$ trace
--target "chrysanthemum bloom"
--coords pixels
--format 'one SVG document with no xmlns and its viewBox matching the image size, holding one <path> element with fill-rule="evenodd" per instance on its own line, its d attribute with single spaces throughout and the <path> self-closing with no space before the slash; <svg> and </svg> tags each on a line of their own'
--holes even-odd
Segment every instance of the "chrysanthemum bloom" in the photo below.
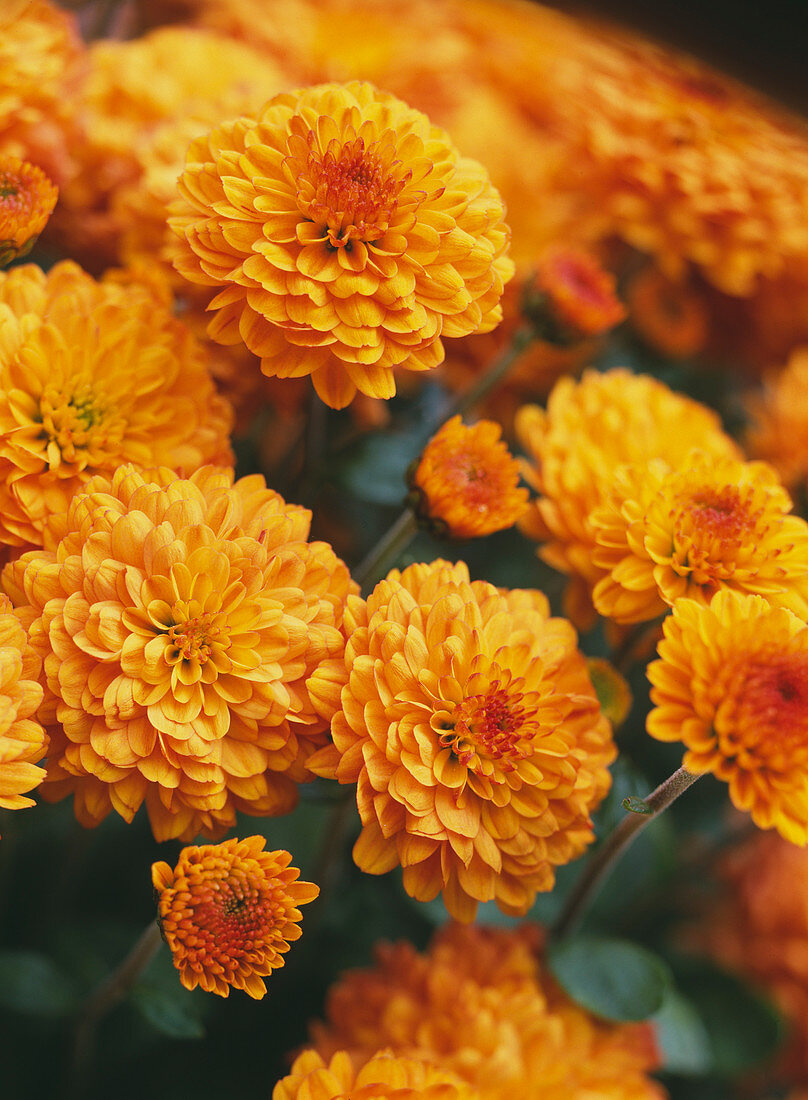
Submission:
<svg viewBox="0 0 808 1100">
<path fill-rule="evenodd" d="M 762 393 L 754 394 L 747 403 L 753 422 L 745 440 L 750 453 L 771 463 L 777 470 L 787 485 L 794 488 L 808 485 L 808 348 L 795 351 L 782 371 L 772 374 L 765 380 Z"/>
<path fill-rule="evenodd" d="M 4 0 L 0 6 L 0 152 L 38 164 L 60 187 L 73 170 L 69 134 L 69 126 L 83 74 L 84 49 L 77 28 L 76 17 L 49 0 Z"/>
<path fill-rule="evenodd" d="M 549 617 L 548 600 L 537 591 L 502 591 L 483 581 L 470 582 L 467 566 L 440 561 L 391 572 L 366 600 L 349 598 L 345 621 L 347 681 L 331 730 L 334 743 L 310 760 L 312 771 L 357 785 L 357 803 L 363 827 L 353 853 L 359 868 L 379 875 L 401 864 L 405 889 L 413 898 L 426 901 L 441 893 L 451 915 L 463 921 L 473 920 L 478 902 L 494 899 L 505 913 L 525 914 L 538 892 L 553 888 L 555 867 L 579 856 L 593 838 L 590 816 L 611 785 L 607 767 L 615 755 L 609 724 L 602 716 L 570 623 Z"/>
<path fill-rule="evenodd" d="M 662 460 L 624 468 L 616 474 L 612 491 L 604 505 L 593 510 L 590 517 L 597 538 L 592 561 L 606 573 L 593 589 L 593 603 L 600 614 L 620 622 L 637 622 L 656 617 L 682 596 L 706 603 L 722 588 L 763 595 L 773 605 L 788 607 L 803 618 L 808 618 L 808 523 L 791 514 L 792 502 L 773 468 L 762 462 L 744 463 L 695 451 L 673 472 Z"/>
<path fill-rule="evenodd" d="M 35 800 L 25 795 L 40 784 L 45 774 L 44 768 L 36 766 L 46 753 L 47 739 L 42 725 L 33 717 L 42 699 L 43 691 L 38 681 L 41 663 L 7 597 L 0 593 L 0 808 L 17 809 L 33 805 Z"/>
<path fill-rule="evenodd" d="M 542 335 L 553 341 L 564 343 L 600 335 L 608 331 L 625 319 L 626 311 L 615 292 L 616 281 L 613 275 L 604 269 L 591 254 L 573 249 L 556 247 L 542 258 L 525 292 L 526 311 Z"/>
<path fill-rule="evenodd" d="M 458 415 L 446 422 L 426 446 L 410 479 L 410 485 L 418 514 L 426 521 L 438 524 L 439 530 L 454 538 L 465 539 L 483 536 L 513 526 L 527 509 L 528 492 L 519 487 L 519 465 L 500 438 L 501 426 L 485 419 L 471 426 L 465 426 Z"/>
<path fill-rule="evenodd" d="M 337 1052 L 326 1062 L 317 1051 L 309 1049 L 298 1055 L 289 1074 L 277 1083 L 272 1094 L 272 1100 L 375 1100 L 478 1100 L 479 1092 L 456 1075 L 419 1059 L 398 1057 L 388 1050 L 380 1051 L 365 1061 L 358 1061 L 356 1066 L 346 1051 Z"/>
<path fill-rule="evenodd" d="M 704 348 L 709 337 L 710 319 L 705 299 L 687 279 L 672 280 L 654 266 L 649 266 L 632 278 L 627 288 L 626 295 L 632 327 L 649 346 L 664 355 L 676 358 L 688 358 L 699 354 Z"/>
<path fill-rule="evenodd" d="M 290 866 L 292 855 L 286 850 L 264 851 L 265 837 L 253 836 L 243 840 L 231 839 L 219 844 L 183 848 L 174 870 L 164 861 L 152 865 L 152 880 L 156 891 L 161 932 L 170 949 L 183 985 L 190 990 L 198 987 L 227 998 L 232 986 L 259 1000 L 267 992 L 263 978 L 282 965 L 291 943 L 300 937 L 301 906 L 317 898 L 320 888 L 312 883 L 299 881 L 299 869 Z"/>
<path fill-rule="evenodd" d="M 409 943 L 381 944 L 375 950 L 375 966 L 345 973 L 330 990 L 326 1005 L 327 1022 L 312 1026 L 315 1047 L 326 1059 L 343 1048 L 355 1059 L 363 1061 L 381 1046 L 389 1046 L 395 1054 L 428 1060 L 468 1081 L 487 1100 L 561 1100 L 589 1096 L 605 1100 L 660 1100 L 664 1094 L 647 1075 L 659 1062 L 650 1025 L 617 1025 L 600 1022 L 568 999 L 544 972 L 538 958 L 541 937 L 535 926 L 524 925 L 515 931 L 448 924 L 437 933 L 427 951 L 419 954 Z"/>
<path fill-rule="evenodd" d="M 54 519 L 48 540 L 54 551 L 29 551 L 5 568 L 4 584 L 18 605 L 28 604 L 32 642 L 44 658 L 45 700 L 39 713 L 52 739 L 43 796 L 55 800 L 73 793 L 79 822 L 94 827 L 113 809 L 129 822 L 144 801 L 157 839 L 219 836 L 234 824 L 236 810 L 262 816 L 288 812 L 296 802 L 296 783 L 307 779 L 306 757 L 325 742 L 328 722 L 338 704 L 344 641 L 340 629 L 346 595 L 355 588 L 346 569 L 326 543 L 307 543 L 311 513 L 287 504 L 256 475 L 233 482 L 232 471 L 205 467 L 185 480 L 166 469 L 144 472 L 123 465 L 111 478 L 95 477 L 73 499 L 65 516 Z"/>
<path fill-rule="evenodd" d="M 95 271 L 112 263 L 156 258 L 170 235 L 166 225 L 167 205 L 176 196 L 176 184 L 190 140 L 220 121 L 253 112 L 287 83 L 269 57 L 244 43 L 238 43 L 211 32 L 184 26 L 165 27 L 141 37 L 127 40 L 99 39 L 88 48 L 88 76 L 75 102 L 71 138 L 78 169 L 63 191 L 53 226 L 63 249 Z M 176 281 L 181 282 L 169 263 L 165 261 Z"/>
<path fill-rule="evenodd" d="M 658 646 L 660 658 L 648 667 L 654 708 L 647 718 L 648 733 L 659 740 L 685 743 L 684 767 L 693 774 L 712 773 L 729 784 L 730 797 L 737 808 L 749 812 L 758 828 L 775 829 L 795 844 L 808 844 L 808 626 L 789 610 L 772 607 L 763 597 L 726 590 L 716 593 L 708 607 L 689 599 L 679 600 L 663 623 L 665 636 Z"/>
<path fill-rule="evenodd" d="M 759 834 L 727 854 L 718 867 L 724 890 L 688 936 L 697 947 L 714 955 L 724 964 L 747 975 L 772 995 L 788 1024 L 789 1042 L 777 1064 L 790 1079 L 808 1083 L 808 851 L 771 834 Z"/>
<path fill-rule="evenodd" d="M 174 263 L 191 282 L 221 288 L 208 307 L 218 311 L 209 328 L 210 336 L 227 344 L 242 340 L 261 358 L 262 372 L 273 377 L 310 376 L 320 397 L 334 408 L 346 406 L 357 391 L 385 399 L 395 394 L 393 367 L 427 371 L 443 360 L 442 337 L 492 329 L 501 318 L 500 297 L 514 266 L 505 254 L 509 237 L 501 201 L 480 164 L 460 157 L 447 137 L 423 115 L 368 84 L 320 85 L 271 99 L 257 117 L 226 124 L 191 144 L 171 225 L 179 238 Z"/>
<path fill-rule="evenodd" d="M 171 313 L 170 302 L 159 300 L 152 289 L 136 280 L 111 278 L 98 283 L 68 260 L 53 267 L 47 274 L 29 264 L 0 275 L 0 543 L 41 545 L 46 517 L 64 511 L 75 493 L 97 472 L 111 473 L 123 463 L 132 462 L 141 466 L 164 465 L 190 473 L 206 462 L 226 464 L 232 461 L 229 438 L 233 410 L 214 390 L 205 349 Z"/>
<path fill-rule="evenodd" d="M 558 381 L 550 396 L 546 412 L 535 406 L 523 406 L 516 419 L 517 434 L 531 462 L 523 464 L 523 475 L 540 495 L 519 525 L 524 533 L 543 544 L 537 553 L 554 568 L 573 577 L 575 585 L 570 594 L 572 602 L 585 608 L 590 588 L 603 574 L 592 558 L 596 541 L 590 513 L 608 498 L 617 470 L 625 464 L 644 465 L 654 459 L 664 459 L 673 469 L 681 465 L 690 451 L 698 447 L 710 456 L 741 457 L 736 446 L 721 429 L 717 414 L 648 376 L 633 374 L 621 368 L 603 373 L 585 372 L 580 382 L 565 378 Z"/>
<path fill-rule="evenodd" d="M 16 158 L 0 154 L 0 267 L 28 253 L 47 222 L 56 202 L 58 191 L 41 169 Z"/>
</svg>

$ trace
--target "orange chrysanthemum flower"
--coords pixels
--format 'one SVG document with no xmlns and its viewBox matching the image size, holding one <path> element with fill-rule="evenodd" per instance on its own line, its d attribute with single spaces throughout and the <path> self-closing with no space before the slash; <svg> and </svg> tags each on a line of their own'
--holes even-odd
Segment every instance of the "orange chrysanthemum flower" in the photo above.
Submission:
<svg viewBox="0 0 808 1100">
<path fill-rule="evenodd" d="M 208 331 L 225 344 L 243 341 L 261 358 L 264 374 L 281 377 L 310 376 L 320 397 L 334 408 L 347 405 L 358 389 L 369 396 L 387 398 L 395 394 L 394 366 L 426 371 L 443 359 L 442 337 L 492 329 L 502 316 L 499 301 L 514 267 L 505 255 L 509 237 L 501 201 L 479 163 L 460 158 L 446 135 L 415 110 L 366 84 L 315 86 L 271 99 L 257 118 L 226 124 L 191 144 L 171 225 L 179 238 L 174 265 L 192 282 L 221 288 L 209 306 L 218 311 Z"/>
<path fill-rule="evenodd" d="M 124 462 L 143 466 L 164 465 L 191 472 L 207 462 L 232 463 L 229 437 L 233 411 L 215 392 L 203 347 L 171 313 L 170 305 L 135 278 L 97 282 L 68 260 L 53 267 L 47 274 L 30 264 L 0 275 L 0 543 L 41 545 L 47 516 L 65 511 L 71 499 L 95 472 L 112 472 Z"/>
<path fill-rule="evenodd" d="M 190 990 L 200 988 L 227 998 L 231 988 L 245 990 L 253 999 L 261 999 L 267 991 L 263 978 L 284 964 L 283 955 L 300 936 L 301 906 L 315 900 L 320 888 L 312 883 L 298 881 L 300 870 L 290 866 L 292 856 L 287 850 L 264 852 L 265 837 L 253 836 L 243 840 L 231 839 L 216 845 L 184 847 L 173 871 L 165 861 L 152 864 L 152 879 L 157 895 L 160 930 L 170 949 L 183 985 Z"/>
<path fill-rule="evenodd" d="M 366 600 L 350 597 L 346 614 L 348 681 L 332 724 L 333 744 L 310 759 L 312 771 L 357 785 L 357 803 L 363 827 L 353 853 L 359 868 L 380 874 L 402 865 L 405 890 L 420 901 L 441 894 L 450 913 L 459 920 L 472 921 L 479 901 L 494 899 L 505 913 L 525 914 L 538 892 L 553 888 L 555 867 L 578 856 L 593 838 L 590 816 L 611 785 L 607 766 L 615 755 L 609 724 L 602 716 L 570 623 L 549 617 L 548 600 L 537 591 L 502 591 L 483 581 L 470 582 L 467 566 L 440 561 L 391 572 Z"/>
<path fill-rule="evenodd" d="M 673 280 L 653 266 L 649 266 L 632 278 L 625 293 L 633 328 L 650 347 L 664 355 L 676 358 L 689 358 L 697 355 L 704 349 L 710 334 L 710 319 L 704 297 L 686 280 Z"/>
<path fill-rule="evenodd" d="M 808 1083 L 808 851 L 769 833 L 758 835 L 731 851 L 721 862 L 719 872 L 724 888 L 721 896 L 694 930 L 690 939 L 729 966 L 747 975 L 772 995 L 788 1024 L 789 1040 L 779 1064 L 790 1079 Z"/>
<path fill-rule="evenodd" d="M 316 1050 L 305 1050 L 296 1058 L 289 1075 L 279 1081 L 273 1091 L 272 1100 L 375 1100 L 478 1100 L 478 1092 L 460 1078 L 425 1061 L 395 1056 L 390 1050 L 382 1050 L 363 1060 L 358 1060 L 356 1068 L 346 1051 L 337 1052 L 326 1062 Z"/>
<path fill-rule="evenodd" d="M 19 809 L 33 805 L 35 800 L 25 795 L 43 781 L 45 770 L 35 765 L 46 755 L 47 739 L 44 729 L 34 716 L 42 699 L 43 691 L 38 681 L 41 663 L 7 597 L 0 592 L 0 806 L 4 809 Z"/>
<path fill-rule="evenodd" d="M 528 495 L 526 490 L 518 487 L 519 465 L 500 438 L 501 426 L 485 419 L 472 426 L 464 426 L 459 415 L 446 422 L 426 446 L 410 479 L 410 485 L 419 516 L 451 537 L 465 539 L 483 536 L 513 526 L 527 509 Z"/>
<path fill-rule="evenodd" d="M 663 623 L 665 636 L 659 645 L 660 659 L 648 666 L 654 708 L 647 718 L 648 733 L 659 740 L 685 742 L 684 768 L 695 774 L 710 772 L 729 784 L 730 796 L 735 807 L 749 812 L 758 828 L 778 830 L 786 839 L 798 844 L 808 844 L 808 626 L 789 610 L 772 607 L 764 598 L 725 590 L 717 593 L 707 607 L 693 600 L 681 599 Z"/>
<path fill-rule="evenodd" d="M 593 510 L 590 517 L 597 538 L 592 561 L 607 574 L 593 588 L 593 603 L 600 614 L 625 623 L 646 620 L 662 613 L 680 597 L 689 597 L 708 604 L 714 593 L 724 588 L 763 595 L 773 605 L 788 607 L 803 618 L 808 618 L 808 523 L 790 514 L 792 502 L 773 469 L 762 462 L 744 463 L 695 451 L 674 472 L 662 461 L 624 468 L 615 475 L 614 486 L 606 504 Z"/>
<path fill-rule="evenodd" d="M 48 220 L 56 202 L 58 190 L 40 168 L 16 158 L 0 154 L 0 268 L 27 254 L 31 249 Z"/>
<path fill-rule="evenodd" d="M 523 406 L 517 417 L 517 434 L 531 461 L 523 465 L 523 474 L 540 495 L 519 525 L 524 533 L 542 543 L 538 553 L 552 567 L 571 575 L 576 583 L 570 594 L 572 601 L 585 608 L 590 588 L 603 574 L 592 558 L 597 538 L 590 514 L 608 498 L 617 470 L 625 464 L 644 465 L 655 459 L 664 459 L 673 469 L 681 465 L 694 447 L 716 457 L 740 457 L 737 447 L 721 429 L 717 414 L 648 376 L 635 375 L 621 368 L 603 373 L 586 371 L 579 383 L 564 377 L 553 389 L 545 412 L 535 406 Z"/>
<path fill-rule="evenodd" d="M 357 1060 L 365 1060 L 380 1046 L 390 1046 L 395 1054 L 428 1060 L 468 1081 L 485 1100 L 560 1100 L 588 1096 L 606 1100 L 660 1100 L 665 1094 L 647 1075 L 659 1062 L 650 1025 L 614 1025 L 599 1021 L 571 1002 L 544 971 L 539 961 L 540 935 L 536 926 L 523 925 L 516 931 L 449 924 L 437 932 L 426 952 L 420 953 L 407 943 L 377 945 L 374 967 L 346 972 L 331 989 L 326 1004 L 327 1023 L 312 1026 L 315 1047 L 325 1058 L 344 1048 Z"/>
<path fill-rule="evenodd" d="M 771 463 L 789 487 L 808 486 L 808 347 L 794 351 L 783 370 L 766 378 L 762 393 L 755 395 L 748 400 L 748 406 L 753 422 L 746 439 L 746 445 L 751 453 Z"/>
<path fill-rule="evenodd" d="M 526 299 L 530 315 L 543 335 L 549 328 L 548 337 L 563 342 L 601 335 L 619 324 L 626 317 L 626 309 L 615 294 L 616 281 L 613 275 L 605 270 L 592 255 L 578 250 L 555 248 L 542 258 L 528 287 Z"/>
<path fill-rule="evenodd" d="M 48 541 L 54 551 L 29 551 L 5 568 L 4 583 L 18 604 L 28 604 L 32 642 L 44 658 L 45 699 L 40 714 L 52 739 L 43 794 L 52 801 L 73 793 L 77 817 L 86 826 L 95 826 L 113 809 L 129 822 L 144 801 L 157 839 L 220 835 L 234 824 L 236 810 L 262 816 L 288 812 L 296 802 L 296 783 L 310 778 L 304 765 L 309 753 L 325 743 L 328 721 L 337 707 L 344 641 L 340 628 L 346 595 L 355 589 L 346 568 L 325 543 L 307 543 L 311 513 L 287 504 L 256 475 L 233 482 L 232 472 L 206 466 L 186 480 L 165 469 L 143 473 L 124 465 L 111 478 L 95 477 L 73 499 L 66 515 L 53 520 Z"/>
</svg>

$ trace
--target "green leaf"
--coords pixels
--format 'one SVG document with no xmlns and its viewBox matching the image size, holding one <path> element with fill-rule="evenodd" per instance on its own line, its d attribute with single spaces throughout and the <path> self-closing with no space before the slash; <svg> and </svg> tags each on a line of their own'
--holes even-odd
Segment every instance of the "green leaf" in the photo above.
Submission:
<svg viewBox="0 0 808 1100">
<path fill-rule="evenodd" d="M 660 958 L 648 950 L 626 941 L 608 937 L 585 935 L 550 945 L 547 957 L 550 971 L 573 1000 L 597 1015 L 613 1021 L 644 1021 L 659 1010 L 671 982 L 670 970 Z"/>
<path fill-rule="evenodd" d="M 65 1016 L 74 1009 L 76 1001 L 75 990 L 72 983 L 62 970 L 49 958 L 38 953 L 23 951 L 16 952 L 6 951 L 0 953 L 0 1007 L 22 1014 L 49 1017 Z"/>
<path fill-rule="evenodd" d="M 622 805 L 625 810 L 632 813 L 643 815 L 652 815 L 655 811 L 642 799 L 634 795 L 623 798 Z"/>
<path fill-rule="evenodd" d="M 676 990 L 668 989 L 662 1007 L 652 1019 L 655 1026 L 657 1042 L 661 1053 L 663 1068 L 669 1072 L 688 1076 L 707 1074 L 713 1067 L 712 1045 L 704 1023 L 694 1006 Z"/>
<path fill-rule="evenodd" d="M 767 999 L 739 977 L 717 966 L 708 959 L 679 957 L 674 963 L 677 986 L 699 1014 L 708 1036 L 715 1070 L 720 1076 L 741 1073 L 760 1065 L 773 1055 L 783 1039 L 784 1029 L 779 1015 Z"/>
<path fill-rule="evenodd" d="M 176 1039 L 196 1039 L 203 1038 L 205 1034 L 204 1026 L 192 1010 L 188 991 L 182 988 L 173 993 L 144 984 L 140 984 L 132 990 L 129 999 L 141 1016 L 155 1028 L 163 1034 Z"/>
</svg>

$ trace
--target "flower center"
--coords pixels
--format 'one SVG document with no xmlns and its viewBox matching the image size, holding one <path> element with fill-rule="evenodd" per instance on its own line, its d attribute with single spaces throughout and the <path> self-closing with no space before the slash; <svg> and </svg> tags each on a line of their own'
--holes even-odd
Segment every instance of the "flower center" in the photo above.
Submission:
<svg viewBox="0 0 808 1100">
<path fill-rule="evenodd" d="M 244 955 L 264 939 L 272 909 L 270 902 L 248 881 L 228 879 L 211 885 L 210 889 L 192 902 L 193 910 L 192 922 L 203 952 L 224 959 L 233 959 Z"/>
<path fill-rule="evenodd" d="M 324 153 L 315 148 L 315 135 L 310 131 L 307 135 L 308 154 L 302 173 L 298 178 L 298 202 L 304 213 L 317 224 L 322 226 L 332 247 L 349 247 L 353 240 L 369 242 L 379 239 L 386 232 L 397 205 L 398 196 L 411 176 L 411 170 L 402 171 L 400 161 L 394 159 L 395 147 L 392 134 L 385 133 L 376 141 L 366 144 L 362 136 L 342 143 L 332 138 Z"/>
<path fill-rule="evenodd" d="M 726 693 L 725 713 L 718 724 L 729 733 L 736 752 L 744 751 L 777 766 L 780 753 L 787 755 L 800 748 L 808 751 L 808 653 L 762 655 L 734 670 L 735 689 Z"/>
<path fill-rule="evenodd" d="M 221 622 L 221 614 L 206 612 L 170 626 L 167 633 L 169 652 L 168 660 L 171 664 L 171 654 L 175 660 L 197 661 L 204 665 L 211 658 L 214 648 L 227 649 L 231 644 L 225 624 Z"/>
<path fill-rule="evenodd" d="M 530 753 L 529 730 L 525 727 L 534 714 L 534 709 L 526 706 L 524 698 L 519 692 L 511 694 L 501 689 L 495 681 L 488 692 L 467 697 L 454 707 L 450 727 L 439 735 L 440 744 L 451 749 L 461 763 L 477 773 L 483 768 L 483 761 L 497 761 L 503 771 L 513 771 L 517 761 Z"/>
<path fill-rule="evenodd" d="M 42 393 L 38 419 L 41 426 L 41 437 L 47 446 L 49 459 L 54 463 L 55 457 L 51 452 L 51 445 L 55 445 L 62 460 L 72 462 L 77 460 L 79 450 L 88 448 L 91 444 L 102 445 L 104 441 L 93 429 L 97 429 L 103 418 L 103 412 L 89 388 L 85 386 L 70 393 L 65 393 L 53 386 L 47 386 Z"/>
<path fill-rule="evenodd" d="M 763 513 L 763 509 L 754 507 L 751 493 L 731 485 L 718 488 L 707 487 L 695 492 L 690 491 L 680 501 L 673 534 L 674 548 L 673 557 L 692 571 L 694 580 L 700 584 L 715 583 L 724 578 L 734 569 L 738 555 L 749 550 L 754 542 L 754 533 Z"/>
</svg>

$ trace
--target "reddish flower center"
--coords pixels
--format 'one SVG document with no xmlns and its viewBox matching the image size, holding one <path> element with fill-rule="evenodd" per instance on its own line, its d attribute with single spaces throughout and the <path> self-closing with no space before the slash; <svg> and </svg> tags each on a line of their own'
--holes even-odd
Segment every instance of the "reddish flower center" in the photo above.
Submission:
<svg viewBox="0 0 808 1100">
<path fill-rule="evenodd" d="M 303 178 L 299 180 L 298 198 L 305 211 L 315 223 L 324 225 L 331 247 L 348 247 L 352 240 L 373 241 L 383 236 L 389 225 L 400 193 L 411 176 L 411 171 L 401 172 L 399 161 L 393 159 L 394 147 L 391 139 L 372 142 L 366 146 L 363 138 L 359 137 L 341 144 L 333 139 L 324 153 L 315 148 L 314 133 L 306 135 L 309 148 L 308 159 Z"/>
<path fill-rule="evenodd" d="M 514 771 L 515 761 L 528 755 L 530 749 L 525 737 L 525 724 L 534 712 L 524 706 L 522 694 L 509 694 L 494 683 L 488 693 L 469 696 L 456 706 L 453 715 L 453 727 L 440 735 L 441 746 L 450 747 L 461 763 L 476 770 L 475 763 L 480 757 L 498 761 L 505 771 Z"/>
<path fill-rule="evenodd" d="M 720 568 L 725 558 L 733 560 L 736 553 L 748 545 L 762 514 L 762 510 L 753 508 L 751 494 L 733 485 L 717 488 L 707 487 L 694 493 L 690 491 L 680 505 L 674 531 L 674 542 L 692 568 L 712 572 Z"/>
<path fill-rule="evenodd" d="M 243 956 L 265 940 L 267 931 L 271 923 L 272 907 L 270 899 L 262 896 L 258 889 L 247 880 L 232 878 L 212 883 L 190 902 L 192 916 L 187 926 L 196 934 L 197 950 L 224 959 L 235 959 Z"/>
<path fill-rule="evenodd" d="M 226 629 L 215 621 L 218 616 L 208 612 L 169 627 L 168 632 L 169 645 L 175 649 L 178 657 L 187 660 L 195 660 L 204 665 L 210 658 L 214 647 L 217 643 L 226 648 L 230 645 Z"/>
<path fill-rule="evenodd" d="M 738 751 L 744 750 L 776 766 L 781 752 L 791 759 L 795 749 L 808 749 L 808 653 L 786 653 L 760 657 L 748 664 L 744 663 L 737 669 L 725 705 L 729 720 L 725 724 Z"/>
</svg>

